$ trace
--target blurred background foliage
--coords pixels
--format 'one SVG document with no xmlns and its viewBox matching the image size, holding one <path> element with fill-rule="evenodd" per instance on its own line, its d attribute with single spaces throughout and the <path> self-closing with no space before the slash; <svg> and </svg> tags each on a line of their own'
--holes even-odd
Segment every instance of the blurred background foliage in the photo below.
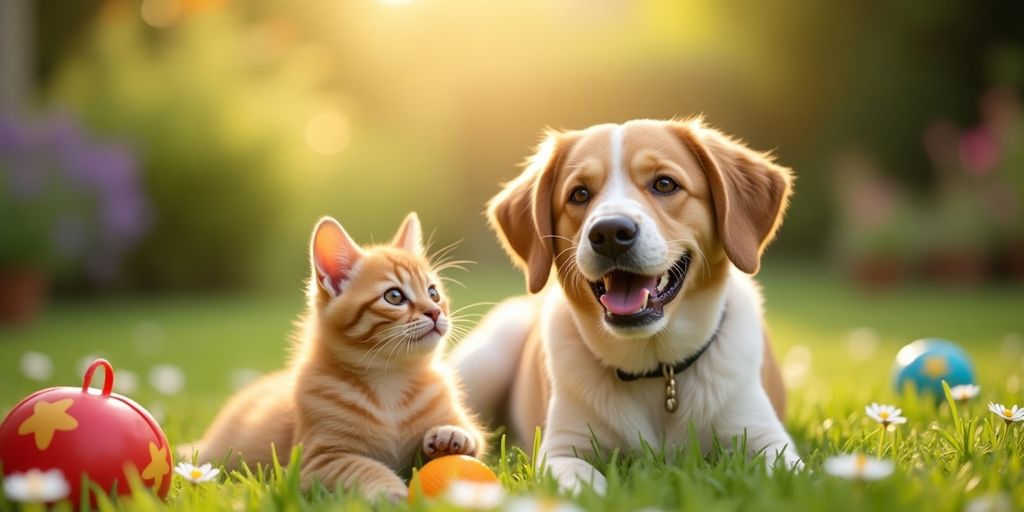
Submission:
<svg viewBox="0 0 1024 512">
<path fill-rule="evenodd" d="M 1019 2 L 815 1 L 525 0 L 510 2 L 468 0 L 238 0 L 36 0 L 23 16 L 31 26 L 31 91 L 18 110 L 4 115 L 24 124 L 55 116 L 71 119 L 98 141 L 129 150 L 141 181 L 140 205 L 146 232 L 124 246 L 115 271 L 91 278 L 86 265 L 65 265 L 55 284 L 62 291 L 277 288 L 306 275 L 304 243 L 316 216 L 332 213 L 360 240 L 388 237 L 406 212 L 417 209 L 441 245 L 463 238 L 459 256 L 481 262 L 476 271 L 515 276 L 481 216 L 485 202 L 513 175 L 545 126 L 574 128 L 641 117 L 664 118 L 704 113 L 710 123 L 774 153 L 798 174 L 797 197 L 770 258 L 832 262 L 861 282 L 880 285 L 909 277 L 958 283 L 1024 278 L 1024 125 L 1019 98 L 1024 87 L 1024 5 Z M 0 178 L 14 176 L 20 163 L 0 155 Z M 0 240 L 0 249 L 18 244 L 11 238 Z"/>
</svg>

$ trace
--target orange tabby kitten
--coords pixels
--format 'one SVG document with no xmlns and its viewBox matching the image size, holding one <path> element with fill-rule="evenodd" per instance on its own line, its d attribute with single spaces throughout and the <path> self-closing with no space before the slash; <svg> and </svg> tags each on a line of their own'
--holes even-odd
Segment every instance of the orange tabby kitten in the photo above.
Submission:
<svg viewBox="0 0 1024 512">
<path fill-rule="evenodd" d="M 357 488 L 368 496 L 385 495 L 393 499 L 403 499 L 408 489 L 395 471 L 409 467 L 418 449 L 431 458 L 451 454 L 480 455 L 484 447 L 481 431 L 462 405 L 462 399 L 449 370 L 441 364 L 441 340 L 449 328 L 449 306 L 438 277 L 425 257 L 419 218 L 413 213 L 406 218 L 391 244 L 361 249 L 335 220 L 325 216 L 314 230 L 311 252 L 313 279 L 309 286 L 309 307 L 290 367 L 251 384 L 229 402 L 196 447 L 202 460 L 222 460 L 230 451 L 249 464 L 271 462 L 271 443 L 283 454 L 294 444 L 303 444 L 301 479 L 306 489 L 316 480 L 329 487 Z"/>
</svg>

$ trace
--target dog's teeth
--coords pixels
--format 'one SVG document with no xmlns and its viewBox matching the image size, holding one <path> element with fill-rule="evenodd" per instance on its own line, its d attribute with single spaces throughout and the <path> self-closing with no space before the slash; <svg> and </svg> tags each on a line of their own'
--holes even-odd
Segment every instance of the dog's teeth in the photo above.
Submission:
<svg viewBox="0 0 1024 512">
<path fill-rule="evenodd" d="M 650 295 L 648 292 L 645 296 L 644 300 L 640 309 L 640 311 L 642 311 L 648 308 L 649 303 L 650 299 Z"/>
<path fill-rule="evenodd" d="M 658 289 L 662 290 L 667 286 L 668 282 L 668 274 L 664 274 L 659 280 Z"/>
</svg>

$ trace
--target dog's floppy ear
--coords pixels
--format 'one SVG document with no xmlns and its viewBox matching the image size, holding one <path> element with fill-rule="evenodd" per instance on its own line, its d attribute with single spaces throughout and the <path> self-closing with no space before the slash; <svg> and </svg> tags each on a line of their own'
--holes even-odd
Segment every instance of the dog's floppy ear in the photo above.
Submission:
<svg viewBox="0 0 1024 512">
<path fill-rule="evenodd" d="M 549 277 L 554 254 L 553 223 L 551 208 L 553 180 L 555 172 L 571 145 L 569 137 L 562 133 L 552 131 L 547 134 L 534 155 L 528 158 L 524 171 L 516 178 L 507 184 L 488 204 L 488 218 L 492 227 L 498 234 L 503 246 L 516 264 L 523 269 L 526 276 L 528 290 L 533 294 L 542 290 Z"/>
<path fill-rule="evenodd" d="M 763 250 L 771 240 L 780 224 L 791 195 L 793 178 L 790 169 L 777 165 L 770 154 L 758 152 L 714 129 L 702 126 L 700 119 L 673 123 L 673 128 L 699 159 L 708 180 L 715 209 L 717 226 L 726 254 L 736 267 L 751 275 L 758 271 Z"/>
</svg>

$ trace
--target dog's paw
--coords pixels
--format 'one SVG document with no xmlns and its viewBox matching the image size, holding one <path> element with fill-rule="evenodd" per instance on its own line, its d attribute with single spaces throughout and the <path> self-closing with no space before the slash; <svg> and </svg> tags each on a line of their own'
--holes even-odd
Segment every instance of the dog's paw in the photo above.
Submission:
<svg viewBox="0 0 1024 512">
<path fill-rule="evenodd" d="M 430 429 L 424 436 L 422 448 L 424 453 L 430 458 L 434 458 L 446 455 L 465 455 L 474 456 L 477 451 L 476 442 L 471 434 L 463 428 L 452 425 L 442 425 Z"/>
<path fill-rule="evenodd" d="M 602 496 L 606 494 L 607 488 L 607 480 L 598 470 L 583 460 L 572 457 L 554 457 L 548 463 L 548 467 L 558 483 L 561 490 L 574 496 L 580 494 L 584 488 L 589 488 L 595 493 Z"/>
</svg>

